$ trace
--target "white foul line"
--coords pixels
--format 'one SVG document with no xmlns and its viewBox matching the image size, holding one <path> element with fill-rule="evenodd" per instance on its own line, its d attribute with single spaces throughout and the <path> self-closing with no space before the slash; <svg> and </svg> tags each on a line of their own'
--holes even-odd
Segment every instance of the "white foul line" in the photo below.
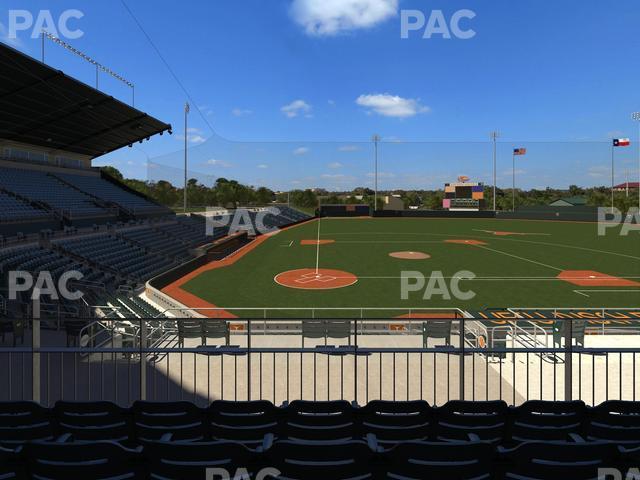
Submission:
<svg viewBox="0 0 640 480">
<path fill-rule="evenodd" d="M 586 297 L 590 297 L 591 296 L 583 292 L 596 293 L 640 293 L 640 290 L 596 290 L 590 289 L 588 290 L 573 290 L 576 294 L 582 295 Z"/>
<path fill-rule="evenodd" d="M 502 251 L 497 250 L 481 245 L 474 245 L 476 247 L 491 251 L 508 256 L 521 260 L 536 264 L 542 266 L 561 272 L 565 270 L 539 262 Z"/>
</svg>

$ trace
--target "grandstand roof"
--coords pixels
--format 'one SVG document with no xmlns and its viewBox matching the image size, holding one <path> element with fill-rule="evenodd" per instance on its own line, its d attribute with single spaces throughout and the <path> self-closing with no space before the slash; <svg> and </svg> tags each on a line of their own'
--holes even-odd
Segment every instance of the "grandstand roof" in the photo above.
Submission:
<svg viewBox="0 0 640 480">
<path fill-rule="evenodd" d="M 0 42 L 0 139 L 8 140 L 86 155 L 94 158 L 171 129 L 171 125 L 162 122 L 126 104 L 56 70 Z"/>
</svg>

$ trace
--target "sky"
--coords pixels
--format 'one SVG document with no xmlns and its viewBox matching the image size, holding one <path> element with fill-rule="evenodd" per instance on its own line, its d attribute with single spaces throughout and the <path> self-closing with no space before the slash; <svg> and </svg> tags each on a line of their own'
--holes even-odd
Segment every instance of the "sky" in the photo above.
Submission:
<svg viewBox="0 0 640 480">
<path fill-rule="evenodd" d="M 611 184 L 611 137 L 632 137 L 632 147 L 614 150 L 615 183 L 638 179 L 638 126 L 629 115 L 640 108 L 639 64 L 640 40 L 635 32 L 640 21 L 638 0 L 617 0 L 614 8 L 598 0 L 490 0 L 182 0 L 113 0 L 101 2 L 72 0 L 9 0 L 0 11 L 0 40 L 38 59 L 42 53 L 38 33 L 42 26 L 136 85 L 136 107 L 172 125 L 175 132 L 97 159 L 94 165 L 113 165 L 129 177 L 180 182 L 184 159 L 184 103 L 191 102 L 187 135 L 190 174 L 208 184 L 220 176 L 280 190 L 309 187 L 345 190 L 359 186 L 374 186 L 374 134 L 380 135 L 378 176 L 380 188 L 435 188 L 464 175 L 488 183 L 494 182 L 490 131 L 499 130 L 497 185 L 512 186 L 512 148 L 527 147 L 528 155 L 517 159 L 515 170 L 518 186 L 532 188 Z M 94 86 L 96 74 L 90 65 L 49 41 L 45 43 L 45 63 Z M 103 74 L 98 88 L 126 102 L 131 102 L 130 88 Z M 12 33 L 12 18 L 26 22 L 31 15 L 34 23 Z M 416 28 L 402 33 L 403 14 Z M 59 28 L 68 15 L 67 28 Z"/>
</svg>

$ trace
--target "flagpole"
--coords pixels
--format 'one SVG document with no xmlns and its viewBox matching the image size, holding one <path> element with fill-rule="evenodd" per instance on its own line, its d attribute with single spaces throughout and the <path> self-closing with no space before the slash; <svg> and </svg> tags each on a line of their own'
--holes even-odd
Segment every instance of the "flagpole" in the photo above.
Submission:
<svg viewBox="0 0 640 480">
<path fill-rule="evenodd" d="M 615 144 L 614 140 L 612 140 L 611 153 L 611 211 L 613 215 L 614 207 L 614 188 L 615 182 L 614 178 L 615 174 L 614 169 L 614 160 Z"/>
<path fill-rule="evenodd" d="M 190 106 L 188 102 L 186 102 L 184 110 L 184 127 L 185 131 L 184 146 L 184 190 L 183 194 L 184 212 L 186 215 L 187 211 L 187 180 L 188 172 L 187 174 L 188 158 L 188 114 L 190 110 Z"/>
<path fill-rule="evenodd" d="M 512 161 L 513 165 L 512 170 L 512 188 L 513 204 L 512 211 L 515 212 L 515 155 L 515 150 L 512 155 Z"/>
</svg>

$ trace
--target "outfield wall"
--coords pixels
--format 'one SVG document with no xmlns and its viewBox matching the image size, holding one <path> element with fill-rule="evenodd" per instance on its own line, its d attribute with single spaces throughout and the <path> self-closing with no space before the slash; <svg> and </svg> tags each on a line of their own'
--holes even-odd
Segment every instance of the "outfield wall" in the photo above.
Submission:
<svg viewBox="0 0 640 480">
<path fill-rule="evenodd" d="M 534 206 L 520 208 L 514 212 L 510 211 L 493 211 L 489 210 L 479 211 L 457 211 L 435 210 L 386 210 L 374 212 L 372 216 L 378 218 L 451 218 L 488 219 L 496 218 L 501 219 L 528 220 L 598 222 L 598 207 L 562 207 L 540 206 Z"/>
</svg>

